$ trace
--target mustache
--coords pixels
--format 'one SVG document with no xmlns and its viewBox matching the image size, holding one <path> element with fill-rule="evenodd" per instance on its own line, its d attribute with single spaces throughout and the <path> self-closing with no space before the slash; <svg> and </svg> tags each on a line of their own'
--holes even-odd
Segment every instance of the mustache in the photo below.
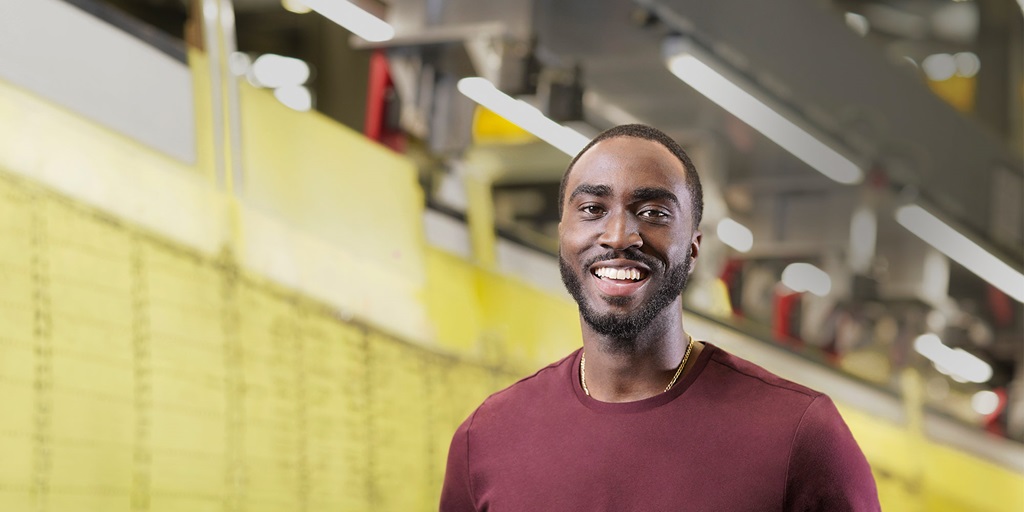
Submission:
<svg viewBox="0 0 1024 512">
<path fill-rule="evenodd" d="M 645 265 L 652 270 L 663 268 L 660 261 L 647 255 L 635 248 L 628 248 L 623 250 L 611 250 L 603 254 L 594 257 L 584 262 L 583 267 L 585 269 L 589 268 L 598 262 L 619 259 L 625 259 L 635 261 Z"/>
</svg>

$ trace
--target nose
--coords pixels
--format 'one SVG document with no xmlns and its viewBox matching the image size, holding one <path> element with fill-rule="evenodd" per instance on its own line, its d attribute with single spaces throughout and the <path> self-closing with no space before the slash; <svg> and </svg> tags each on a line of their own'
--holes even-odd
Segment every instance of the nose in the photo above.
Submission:
<svg viewBox="0 0 1024 512">
<path fill-rule="evenodd" d="M 598 240 L 601 246 L 615 250 L 624 250 L 628 248 L 638 248 L 643 245 L 643 241 L 640 235 L 638 221 L 627 212 L 620 212 L 618 213 L 609 213 L 607 217 L 607 222 L 604 227 L 605 228 Z"/>
</svg>

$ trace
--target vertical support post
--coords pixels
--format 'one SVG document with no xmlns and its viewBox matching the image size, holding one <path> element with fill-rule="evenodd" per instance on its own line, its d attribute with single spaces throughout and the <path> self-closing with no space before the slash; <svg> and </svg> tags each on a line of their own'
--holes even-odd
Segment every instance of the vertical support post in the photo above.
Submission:
<svg viewBox="0 0 1024 512">
<path fill-rule="evenodd" d="M 495 204 L 492 192 L 492 180 L 487 172 L 480 168 L 470 165 L 465 174 L 466 199 L 468 204 L 466 210 L 466 221 L 469 225 L 469 238 L 473 251 L 473 257 L 478 265 L 487 269 L 494 269 L 498 264 L 498 257 L 497 250 L 498 238 L 495 233 Z"/>
<path fill-rule="evenodd" d="M 217 186 L 232 195 L 237 195 L 244 187 L 244 170 L 242 164 L 241 118 L 238 82 L 229 65 L 231 56 L 236 52 L 235 19 L 231 0 L 199 0 L 198 4 L 193 3 L 193 7 L 202 27 L 203 46 L 206 51 L 209 80 L 210 104 L 212 115 L 213 161 L 214 173 Z"/>
</svg>

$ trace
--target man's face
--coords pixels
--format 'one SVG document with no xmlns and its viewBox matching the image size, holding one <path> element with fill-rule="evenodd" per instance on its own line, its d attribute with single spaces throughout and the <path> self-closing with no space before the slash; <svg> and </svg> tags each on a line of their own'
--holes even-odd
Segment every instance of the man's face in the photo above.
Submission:
<svg viewBox="0 0 1024 512">
<path fill-rule="evenodd" d="M 596 144 L 576 162 L 567 180 L 563 215 L 559 226 L 560 266 L 563 282 L 578 304 L 583 318 L 596 332 L 624 342 L 631 341 L 667 307 L 675 302 L 686 285 L 700 242 L 700 232 L 693 228 L 691 200 L 682 163 L 666 148 L 656 142 L 632 137 L 615 137 Z"/>
</svg>

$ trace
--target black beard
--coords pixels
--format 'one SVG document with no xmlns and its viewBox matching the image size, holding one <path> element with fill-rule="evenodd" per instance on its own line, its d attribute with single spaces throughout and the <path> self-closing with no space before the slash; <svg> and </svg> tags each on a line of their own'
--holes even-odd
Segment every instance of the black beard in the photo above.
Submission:
<svg viewBox="0 0 1024 512">
<path fill-rule="evenodd" d="M 560 254 L 559 264 L 562 280 L 568 291 L 577 303 L 582 317 L 594 331 L 611 339 L 614 343 L 610 348 L 617 352 L 631 353 L 637 349 L 636 340 L 662 310 L 674 302 L 686 288 L 692 263 L 692 257 L 688 254 L 682 263 L 672 267 L 665 273 L 663 283 L 650 298 L 632 313 L 623 315 L 611 313 L 601 315 L 593 309 L 584 296 L 580 278 Z M 611 253 L 593 260 L 582 267 L 585 273 L 596 262 L 620 257 L 644 263 L 651 269 L 651 274 L 664 269 L 664 264 L 638 251 L 628 250 L 621 254 Z M 605 300 L 614 305 L 623 305 L 629 301 L 629 297 L 612 297 Z"/>
</svg>

